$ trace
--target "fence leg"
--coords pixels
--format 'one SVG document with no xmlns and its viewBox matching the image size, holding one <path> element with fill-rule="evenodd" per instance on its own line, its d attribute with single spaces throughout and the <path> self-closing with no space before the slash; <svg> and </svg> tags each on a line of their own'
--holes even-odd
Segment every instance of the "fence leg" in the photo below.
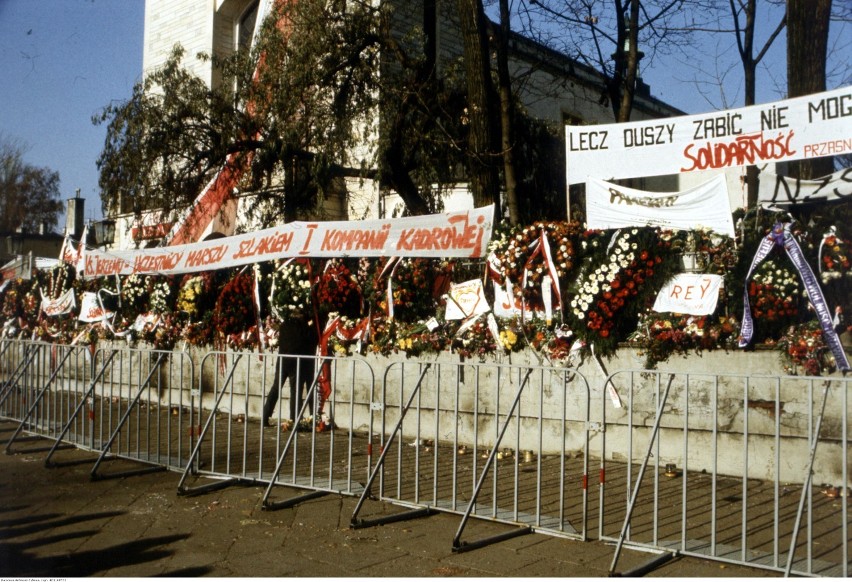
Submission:
<svg viewBox="0 0 852 582">
<path fill-rule="evenodd" d="M 184 486 L 189 474 L 192 470 L 193 463 L 199 455 L 202 443 L 215 417 L 219 406 L 228 386 L 233 380 L 237 365 L 242 358 L 243 354 L 239 353 L 232 364 L 231 368 L 212 409 L 187 462 L 186 468 L 178 485 L 178 495 L 191 495 L 212 490 L 220 489 L 228 486 L 238 479 L 231 479 L 214 483 L 210 485 L 193 488 L 189 488 Z M 200 376 L 198 381 L 201 382 Z"/>
<path fill-rule="evenodd" d="M 501 428 L 497 439 L 493 446 L 475 487 L 474 492 L 463 516 L 461 522 L 452 542 L 452 551 L 457 552 L 466 551 L 522 535 L 532 533 L 533 529 L 528 526 L 472 542 L 461 542 L 460 538 L 472 511 L 484 482 L 496 456 L 500 444 L 503 438 L 526 385 L 532 372 L 530 367 L 520 384 L 511 407 Z"/>
<path fill-rule="evenodd" d="M 815 428 L 811 447 L 808 467 L 797 511 L 796 519 L 792 533 L 791 542 L 785 572 L 785 577 L 789 577 L 791 573 L 793 562 L 801 520 L 807 495 L 811 485 L 813 474 L 813 469 L 820 432 L 829 389 L 831 381 L 827 380 L 824 384 L 822 404 Z"/>
<path fill-rule="evenodd" d="M 634 490 L 630 498 L 625 518 L 616 547 L 609 573 L 611 577 L 614 573 L 632 516 L 636 501 L 653 448 L 655 442 L 658 434 L 664 408 L 666 404 L 670 389 L 674 379 L 674 375 L 670 374 L 668 383 L 664 392 L 662 399 L 660 400 L 647 450 L 638 474 Z M 626 460 L 630 463 L 631 459 Z"/>
<path fill-rule="evenodd" d="M 261 510 L 274 510 L 288 508 L 305 501 L 326 495 L 326 491 L 316 491 L 297 497 L 277 502 L 270 502 L 269 498 L 276 479 L 277 479 L 286 456 L 294 439 L 296 438 L 298 423 L 296 419 L 292 419 L 294 423 L 283 448 L 262 499 Z M 317 369 L 315 376 L 300 409 L 297 414 L 299 419 L 303 418 L 305 412 L 310 404 L 315 398 L 315 394 L 319 386 L 319 379 L 323 372 L 322 363 Z M 319 412 L 315 410 L 315 418 Z"/>
<path fill-rule="evenodd" d="M 59 447 L 61 441 L 70 428 L 73 421 L 85 405 L 89 397 L 93 394 L 95 387 L 100 380 L 116 354 L 118 350 L 111 350 L 109 355 L 104 362 L 101 368 L 92 379 L 86 391 L 82 397 L 78 406 L 69 418 L 48 454 L 45 460 L 45 467 L 49 468 L 57 465 L 51 462 L 51 458 L 54 453 Z"/>
<path fill-rule="evenodd" d="M 160 353 L 157 360 L 143 383 L 141 383 L 136 395 L 128 405 L 127 409 L 109 438 L 107 442 L 103 445 L 102 450 L 91 471 L 90 475 L 90 479 L 94 480 L 105 477 L 97 474 L 100 465 L 110 450 L 122 427 L 133 412 L 133 408 L 138 402 L 151 379 L 166 357 L 166 353 Z M 165 471 L 167 467 L 160 465 L 144 469 L 117 473 L 109 476 L 112 478 L 157 471 Z"/>
<path fill-rule="evenodd" d="M 41 390 L 19 424 L 16 430 L 7 442 L 5 449 L 5 454 L 12 454 L 12 445 L 23 429 L 25 425 L 36 409 L 53 382 L 57 377 L 62 366 L 72 353 L 72 350 L 68 349 L 66 354 L 56 366 L 56 368 L 47 381 L 45 385 Z"/>
<path fill-rule="evenodd" d="M 350 523 L 350 527 L 357 528 L 386 522 L 390 519 L 397 521 L 405 518 L 401 516 L 395 519 L 386 517 L 382 520 L 363 520 L 356 518 L 367 497 L 371 495 L 372 484 L 383 466 L 385 458 L 392 444 L 400 430 L 403 422 L 414 400 L 420 389 L 426 374 L 431 367 L 429 362 L 424 367 L 416 384 L 408 400 L 405 405 L 395 426 L 382 450 L 376 465 L 372 470 L 359 500 L 353 512 Z M 430 514 L 432 510 L 428 507 L 403 514 L 409 517 L 417 517 Z"/>
</svg>

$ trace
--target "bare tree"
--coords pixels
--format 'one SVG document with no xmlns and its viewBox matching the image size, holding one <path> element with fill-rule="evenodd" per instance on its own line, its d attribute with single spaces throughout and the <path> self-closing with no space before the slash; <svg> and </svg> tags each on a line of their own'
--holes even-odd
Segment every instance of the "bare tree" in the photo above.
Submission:
<svg viewBox="0 0 852 582">
<path fill-rule="evenodd" d="M 599 71 L 606 81 L 601 98 L 610 104 L 616 122 L 625 122 L 631 119 L 634 98 L 641 83 L 640 62 L 647 57 L 645 66 L 649 65 L 658 51 L 669 51 L 671 47 L 686 42 L 690 31 L 674 21 L 675 17 L 682 12 L 685 0 L 528 0 L 529 4 L 520 3 L 519 13 L 528 33 Z M 539 34 L 535 31 L 544 27 L 560 27 L 562 41 L 557 41 L 555 37 Z"/>
<path fill-rule="evenodd" d="M 742 65 L 744 78 L 744 86 L 745 106 L 755 105 L 756 99 L 757 67 L 786 25 L 787 17 L 783 15 L 771 34 L 755 56 L 754 44 L 757 16 L 757 0 L 729 0 L 730 13 L 733 25 L 733 31 L 736 37 L 738 51 Z M 758 184 L 758 168 L 754 165 L 746 167 L 747 203 L 748 207 L 753 207 L 757 204 Z"/>
<path fill-rule="evenodd" d="M 54 226 L 62 209 L 59 188 L 59 173 L 46 168 L 39 168 L 26 163 L 23 158 L 26 149 L 21 143 L 0 134 L 0 232 L 10 232 L 20 228 L 27 232 L 36 232 L 42 224 Z"/>
</svg>

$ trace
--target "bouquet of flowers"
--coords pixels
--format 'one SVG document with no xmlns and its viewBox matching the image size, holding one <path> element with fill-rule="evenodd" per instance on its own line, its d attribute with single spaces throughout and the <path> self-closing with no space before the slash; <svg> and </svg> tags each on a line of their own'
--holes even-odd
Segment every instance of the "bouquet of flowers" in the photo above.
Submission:
<svg viewBox="0 0 852 582">
<path fill-rule="evenodd" d="M 432 316 L 436 308 L 436 303 L 432 295 L 433 278 L 434 274 L 430 260 L 421 258 L 401 258 L 396 268 L 392 270 L 391 293 L 394 310 L 394 318 L 401 321 L 409 322 Z M 375 286 L 376 292 L 376 305 L 383 314 L 388 312 L 387 278 L 391 276 L 388 272 L 383 278 L 378 272 Z"/>
<path fill-rule="evenodd" d="M 173 291 L 171 278 L 161 277 L 149 277 L 148 281 L 149 297 L 149 311 L 160 314 L 169 313 L 172 311 L 172 301 Z"/>
<path fill-rule="evenodd" d="M 711 350 L 719 348 L 734 348 L 738 332 L 738 326 L 735 318 L 726 316 L 716 318 L 711 316 L 698 316 L 653 312 L 649 311 L 640 316 L 638 329 L 630 338 L 631 342 L 639 346 L 645 357 L 645 368 L 654 369 L 657 364 L 667 360 L 674 354 L 687 354 L 693 351 L 697 353 L 703 350 Z"/>
<path fill-rule="evenodd" d="M 122 314 L 127 319 L 131 321 L 139 314 L 144 313 L 148 311 L 148 299 L 150 292 L 147 276 L 134 273 L 122 279 L 121 284 L 121 293 Z"/>
<path fill-rule="evenodd" d="M 852 277 L 852 271 L 848 251 L 848 242 L 835 234 L 831 234 L 825 237 L 822 247 L 820 278 L 824 284 L 846 277 Z"/>
<path fill-rule="evenodd" d="M 285 322 L 304 320 L 310 316 L 311 298 L 311 282 L 309 265 L 305 262 L 297 261 L 280 265 L 271 275 L 272 279 L 269 300 L 271 311 L 278 320 Z"/>
<path fill-rule="evenodd" d="M 399 344 L 398 340 L 400 329 L 406 324 L 397 320 L 392 320 L 379 316 L 371 320 L 371 324 L 370 342 L 368 348 L 369 352 L 386 356 L 399 351 Z"/>
<path fill-rule="evenodd" d="M 215 291 L 215 277 L 209 271 L 195 275 L 186 275 L 181 283 L 175 306 L 176 311 L 184 313 L 192 320 L 202 317 L 214 307 L 216 298 Z"/>
<path fill-rule="evenodd" d="M 748 286 L 748 293 L 754 318 L 772 322 L 796 316 L 798 312 L 798 299 L 801 295 L 799 280 L 797 274 L 788 268 L 781 265 L 773 259 L 767 259 L 758 266 Z"/>
<path fill-rule="evenodd" d="M 331 259 L 327 264 L 318 281 L 317 292 L 317 302 L 320 310 L 326 314 L 334 312 L 352 316 L 357 315 L 360 311 L 360 291 L 357 279 L 343 262 L 337 259 Z"/>
<path fill-rule="evenodd" d="M 836 369 L 836 365 L 833 355 L 825 342 L 822 330 L 818 321 L 811 321 L 806 323 L 790 327 L 778 342 L 778 346 L 782 351 L 788 363 L 784 367 L 789 374 L 796 375 L 800 366 L 806 375 L 813 376 L 818 376 L 824 373 L 830 373 Z"/>
<path fill-rule="evenodd" d="M 225 339 L 231 346 L 240 349 L 246 349 L 257 345 L 257 315 L 254 300 L 254 276 L 250 273 L 240 273 L 235 276 L 223 286 L 222 290 L 217 300 L 213 316 L 213 324 L 221 338 Z"/>
<path fill-rule="evenodd" d="M 425 353 L 436 353 L 445 349 L 447 343 L 447 339 L 441 327 L 434 327 L 432 330 L 425 321 L 421 320 L 412 324 L 400 324 L 397 330 L 396 340 L 398 351 L 404 351 L 408 357 L 416 357 Z"/>
<path fill-rule="evenodd" d="M 470 327 L 462 333 L 457 335 L 452 339 L 451 346 L 454 351 L 466 358 L 471 358 L 475 357 L 482 359 L 487 355 L 495 352 L 498 347 L 489 329 L 485 318 L 481 318 Z"/>
</svg>

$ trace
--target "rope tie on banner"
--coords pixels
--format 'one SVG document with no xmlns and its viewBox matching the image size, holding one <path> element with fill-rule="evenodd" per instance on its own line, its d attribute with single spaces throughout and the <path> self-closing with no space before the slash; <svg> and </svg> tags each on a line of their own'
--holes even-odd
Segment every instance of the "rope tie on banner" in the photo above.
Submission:
<svg viewBox="0 0 852 582">
<path fill-rule="evenodd" d="M 817 279 L 806 260 L 798 242 L 790 231 L 791 223 L 779 223 L 774 225 L 771 233 L 762 240 L 756 252 L 744 281 L 744 307 L 742 331 L 739 347 L 746 347 L 752 341 L 754 330 L 754 323 L 751 311 L 748 292 L 748 284 L 755 270 L 775 247 L 783 248 L 797 270 L 804 286 L 810 302 L 816 312 L 825 340 L 834 356 L 837 368 L 845 373 L 850 369 L 847 357 L 834 328 L 834 323 L 828 306 Z"/>
</svg>

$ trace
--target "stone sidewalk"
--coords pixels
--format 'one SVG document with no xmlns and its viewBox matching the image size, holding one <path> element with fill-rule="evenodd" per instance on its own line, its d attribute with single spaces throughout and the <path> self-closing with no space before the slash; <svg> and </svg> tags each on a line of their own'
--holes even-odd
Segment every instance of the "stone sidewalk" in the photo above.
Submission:
<svg viewBox="0 0 852 582">
<path fill-rule="evenodd" d="M 460 516 L 443 514 L 363 529 L 348 528 L 357 499 L 330 494 L 286 510 L 264 511 L 260 505 L 265 488 L 237 486 L 193 497 L 177 496 L 178 473 L 162 472 L 93 481 L 88 477 L 97 456 L 77 449 L 62 451 L 62 466 L 45 468 L 46 452 L 29 449 L 17 454 L 0 456 L 0 577 L 29 577 L 257 576 L 268 577 L 445 577 L 606 577 L 615 547 L 595 541 L 585 543 L 538 534 L 526 535 L 467 552 L 453 553 L 451 544 L 460 523 Z M 652 571 L 650 577 L 742 577 L 775 575 L 769 572 L 681 556 Z M 507 530 L 505 525 L 474 520 L 466 526 L 463 541 Z M 652 554 L 623 550 L 618 568 L 622 573 L 652 560 Z M 361 514 L 362 518 L 402 511 L 390 505 L 369 500 Z M 0 423 L 0 443 L 8 439 L 8 423 Z M 283 488 L 273 494 L 276 500 L 296 494 Z M 44 439 L 28 446 L 52 444 Z"/>
</svg>

